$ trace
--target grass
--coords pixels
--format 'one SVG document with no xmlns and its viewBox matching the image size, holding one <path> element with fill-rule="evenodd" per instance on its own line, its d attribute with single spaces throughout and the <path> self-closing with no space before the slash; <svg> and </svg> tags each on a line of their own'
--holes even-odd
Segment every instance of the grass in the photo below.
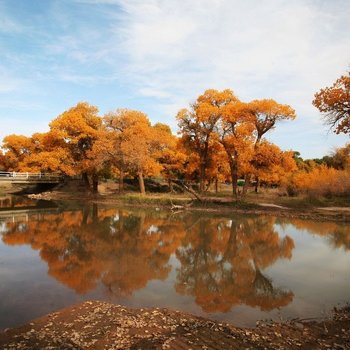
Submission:
<svg viewBox="0 0 350 350">
<path fill-rule="evenodd" d="M 192 198 L 185 194 L 169 194 L 171 193 L 151 194 L 147 193 L 146 195 L 142 195 L 138 193 L 126 193 L 115 198 L 120 199 L 120 200 L 129 204 L 144 205 L 173 206 L 171 205 L 185 205 L 191 203 L 191 207 L 196 208 L 201 208 L 205 209 L 214 208 L 218 209 L 223 208 L 232 208 L 246 210 L 253 210 L 261 208 L 258 204 L 251 202 L 242 200 L 236 201 L 232 201 L 232 196 L 214 197 L 207 196 L 201 201 Z M 227 199 L 226 201 L 222 201 L 222 199 Z"/>
<path fill-rule="evenodd" d="M 252 187 L 249 191 L 245 198 L 239 201 L 233 200 L 231 185 L 221 184 L 218 193 L 212 190 L 201 195 L 203 201 L 194 200 L 194 197 L 188 193 L 160 193 L 148 192 L 144 196 L 136 192 L 128 192 L 122 195 L 113 195 L 114 198 L 130 204 L 160 206 L 184 205 L 192 201 L 191 206 L 197 208 L 232 208 L 246 210 L 250 210 L 263 209 L 258 205 L 263 203 L 279 205 L 296 210 L 310 209 L 320 207 L 328 207 L 332 206 L 339 207 L 350 207 L 350 196 L 315 197 L 303 195 L 292 197 L 286 196 L 285 191 L 279 188 L 261 188 L 259 193 L 255 193 Z"/>
</svg>

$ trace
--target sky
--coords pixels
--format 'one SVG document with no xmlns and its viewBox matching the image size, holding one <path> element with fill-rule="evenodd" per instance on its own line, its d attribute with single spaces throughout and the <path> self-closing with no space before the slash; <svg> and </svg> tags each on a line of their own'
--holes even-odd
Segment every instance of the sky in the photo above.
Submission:
<svg viewBox="0 0 350 350">
<path fill-rule="evenodd" d="M 322 88 L 333 84 L 335 80 L 350 69 L 350 0 L 263 0 L 27 0 L 0 0 L 0 141 L 8 134 L 30 135 L 35 132 L 47 132 L 49 122 L 80 101 L 86 101 L 98 107 L 101 115 L 118 108 L 129 108 L 144 111 L 153 123 L 160 122 L 169 124 L 173 131 L 177 133 L 176 114 L 180 109 L 185 108 L 207 89 L 232 89 L 237 97 L 246 102 L 256 99 L 271 98 L 282 104 L 288 104 L 296 110 L 297 120 L 279 123 L 267 138 L 284 149 L 300 151 L 302 158 L 321 157 L 350 141 L 349 136 L 336 135 L 325 126 L 320 113 L 312 104 L 314 94 Z"/>
</svg>

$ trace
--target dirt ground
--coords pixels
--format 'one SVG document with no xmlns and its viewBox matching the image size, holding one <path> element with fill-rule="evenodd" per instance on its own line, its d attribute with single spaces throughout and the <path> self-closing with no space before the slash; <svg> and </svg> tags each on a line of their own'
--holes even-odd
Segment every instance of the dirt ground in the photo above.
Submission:
<svg viewBox="0 0 350 350">
<path fill-rule="evenodd" d="M 224 324 L 180 312 L 163 309 L 133 309 L 97 301 L 89 301 L 47 315 L 18 328 L 8 329 L 0 333 L 0 348 L 4 350 L 17 349 L 161 349 L 239 349 L 350 349 L 350 307 L 334 311 L 332 318 L 317 321 L 295 320 L 283 323 L 268 323 L 259 322 L 256 328 L 238 328 L 228 324 Z"/>
</svg>

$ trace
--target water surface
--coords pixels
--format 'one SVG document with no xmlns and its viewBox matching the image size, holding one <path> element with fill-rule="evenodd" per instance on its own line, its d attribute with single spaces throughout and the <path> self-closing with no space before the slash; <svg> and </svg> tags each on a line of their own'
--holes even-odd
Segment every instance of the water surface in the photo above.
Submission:
<svg viewBox="0 0 350 350">
<path fill-rule="evenodd" d="M 178 213 L 156 209 L 151 210 L 81 205 L 70 209 L 66 206 L 54 207 L 41 203 L 12 197 L 9 201 L 0 202 L 0 329 L 18 325 L 57 309 L 88 299 L 103 300 L 132 307 L 164 307 L 181 310 L 242 326 L 253 326 L 258 319 L 285 319 L 326 316 L 333 306 L 349 303 L 350 277 L 350 227 L 345 224 L 279 218 L 267 216 L 220 215 L 186 211 Z"/>
</svg>

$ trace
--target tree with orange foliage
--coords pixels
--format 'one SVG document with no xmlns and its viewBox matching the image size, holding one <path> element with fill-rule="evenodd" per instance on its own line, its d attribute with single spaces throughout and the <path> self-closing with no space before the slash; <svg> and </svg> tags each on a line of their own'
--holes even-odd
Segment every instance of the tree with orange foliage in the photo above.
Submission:
<svg viewBox="0 0 350 350">
<path fill-rule="evenodd" d="M 339 148 L 335 150 L 330 158 L 331 158 L 331 166 L 337 169 L 345 170 L 346 169 L 350 170 L 350 142 L 343 147 Z"/>
<path fill-rule="evenodd" d="M 5 151 L 5 159 L 6 161 L 5 166 L 6 170 L 11 171 L 19 171 L 23 170 L 21 167 L 21 162 L 32 152 L 33 146 L 31 138 L 23 135 L 17 135 L 13 134 L 6 136 L 3 140 L 3 145 L 2 147 Z"/>
<path fill-rule="evenodd" d="M 254 139 L 253 136 L 254 126 L 251 115 L 246 103 L 241 102 L 236 99 L 232 99 L 222 110 L 222 116 L 217 126 L 216 131 L 218 136 L 218 140 L 222 145 L 226 153 L 230 169 L 233 194 L 236 197 L 238 193 L 237 188 L 237 184 L 239 173 L 239 168 L 241 167 L 251 159 L 253 150 L 252 147 Z"/>
<path fill-rule="evenodd" d="M 347 75 L 344 75 L 337 79 L 335 83 L 330 87 L 326 87 L 315 94 L 312 104 L 322 113 L 324 113 L 324 121 L 332 128 L 334 128 L 337 134 L 342 133 L 348 134 L 350 131 L 350 70 Z"/>
<path fill-rule="evenodd" d="M 162 168 L 156 158 L 161 146 L 162 140 L 157 139 L 156 132 L 161 133 L 161 128 L 156 129 L 152 128 L 151 124 L 146 114 L 138 111 L 125 109 L 121 109 L 108 113 L 104 118 L 104 122 L 107 128 L 113 132 L 113 138 L 116 149 L 115 162 L 120 169 L 122 175 L 125 168 L 130 172 L 138 175 L 140 190 L 141 194 L 145 194 L 144 175 L 152 175 L 159 174 Z"/>
<path fill-rule="evenodd" d="M 64 145 L 64 141 L 56 138 L 56 134 L 53 130 L 46 133 L 36 133 L 31 136 L 31 141 L 32 145 L 31 150 L 21 161 L 19 164 L 21 171 L 36 172 L 59 172 L 68 175 L 74 175 L 75 173 L 72 156 L 68 148 Z"/>
<path fill-rule="evenodd" d="M 222 109 L 228 104 L 236 100 L 236 99 L 231 90 L 227 90 L 219 91 L 211 89 L 212 90 L 206 90 L 203 95 L 200 95 L 190 109 L 182 109 L 177 115 L 178 124 L 179 126 L 183 141 L 187 148 L 198 155 L 199 163 L 199 172 L 200 192 L 205 190 L 206 171 L 208 167 L 210 156 L 213 150 L 210 146 L 215 130 L 215 128 L 222 115 Z"/>
<path fill-rule="evenodd" d="M 277 184 L 286 183 L 288 176 L 298 168 L 293 157 L 295 153 L 291 152 L 282 152 L 279 147 L 264 140 L 256 145 L 254 155 L 251 161 L 253 168 L 252 173 L 254 176 L 256 181 L 255 188 L 255 192 L 258 192 L 258 189 L 260 181 L 270 184 Z"/>
<path fill-rule="evenodd" d="M 91 177 L 92 183 L 92 188 L 93 192 L 97 192 L 98 182 L 98 170 L 94 165 L 93 159 L 87 155 L 92 149 L 94 143 L 98 140 L 102 126 L 102 120 L 98 115 L 98 108 L 94 106 L 90 105 L 86 102 L 80 102 L 75 106 L 66 111 L 55 119 L 50 124 L 50 131 L 57 142 L 61 143 L 63 148 L 67 149 L 70 153 L 73 164 L 72 168 L 75 174 L 82 174 L 84 180 L 90 188 L 89 177 Z"/>
<path fill-rule="evenodd" d="M 173 180 L 183 177 L 186 159 L 187 159 L 184 149 L 179 145 L 179 141 L 176 136 L 173 135 L 169 126 L 161 123 L 158 123 L 153 126 L 153 130 L 155 135 L 155 139 L 159 141 L 159 145 L 158 149 L 154 155 L 157 160 L 162 166 L 161 174 L 168 180 L 168 184 L 170 192 L 174 191 L 173 190 Z"/>
<path fill-rule="evenodd" d="M 279 104 L 275 100 L 271 99 L 264 99 L 260 100 L 254 100 L 249 103 L 249 110 L 253 117 L 253 122 L 255 126 L 256 132 L 256 137 L 255 144 L 258 144 L 266 133 L 275 127 L 276 123 L 283 120 L 292 120 L 296 118 L 295 110 L 288 105 Z"/>
<path fill-rule="evenodd" d="M 278 104 L 275 100 L 271 99 L 263 99 L 261 100 L 254 100 L 247 104 L 247 107 L 252 118 L 251 120 L 256 128 L 254 132 L 255 136 L 254 146 L 255 152 L 257 147 L 260 143 L 266 133 L 275 127 L 276 123 L 280 121 L 287 120 L 292 120 L 296 118 L 295 111 L 288 105 Z M 245 184 L 243 189 L 243 193 L 246 193 L 248 187 L 251 179 L 252 174 L 248 172 L 245 178 L 246 179 Z"/>
<path fill-rule="evenodd" d="M 6 158 L 1 149 L 0 152 L 0 171 L 5 171 L 6 169 Z"/>
</svg>

